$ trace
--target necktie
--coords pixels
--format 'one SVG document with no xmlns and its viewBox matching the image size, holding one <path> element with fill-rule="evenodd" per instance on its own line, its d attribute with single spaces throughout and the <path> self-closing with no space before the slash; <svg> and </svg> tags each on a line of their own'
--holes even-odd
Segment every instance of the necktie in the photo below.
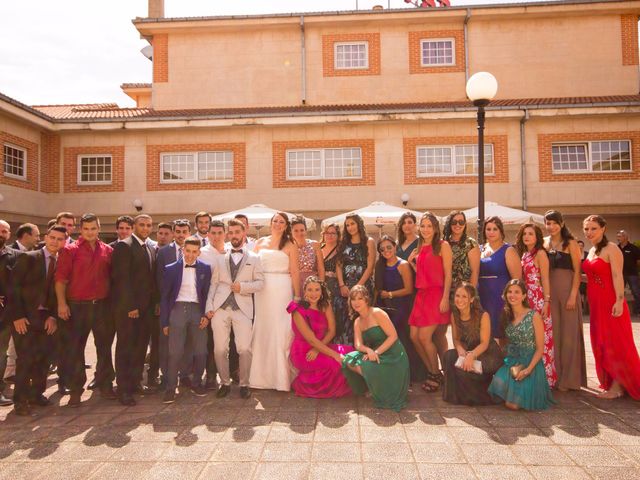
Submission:
<svg viewBox="0 0 640 480">
<path fill-rule="evenodd" d="M 143 244 L 143 246 L 146 252 L 150 269 L 152 268 L 153 260 L 153 258 L 151 250 L 149 245 L 145 241 Z"/>
<path fill-rule="evenodd" d="M 182 248 L 178 248 L 178 253 L 177 258 L 178 260 L 183 258 L 183 253 Z"/>
<path fill-rule="evenodd" d="M 202 238 L 201 243 L 202 243 L 202 247 L 206 246 L 206 239 L 204 238 Z"/>
<path fill-rule="evenodd" d="M 47 271 L 46 276 L 46 283 L 45 288 L 44 297 L 41 303 L 42 306 L 45 306 L 50 298 L 51 290 L 53 286 L 55 270 L 56 262 L 56 258 L 50 255 L 49 259 Z"/>
</svg>

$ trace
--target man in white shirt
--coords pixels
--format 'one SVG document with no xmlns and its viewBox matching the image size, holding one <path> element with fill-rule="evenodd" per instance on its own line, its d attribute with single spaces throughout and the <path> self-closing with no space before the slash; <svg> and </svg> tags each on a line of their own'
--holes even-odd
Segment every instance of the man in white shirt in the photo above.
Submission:
<svg viewBox="0 0 640 480">
<path fill-rule="evenodd" d="M 225 227 L 224 223 L 218 220 L 212 220 L 210 224 L 209 231 L 207 237 L 207 245 L 201 248 L 200 256 L 199 259 L 205 263 L 211 266 L 218 255 L 224 255 L 227 247 L 225 243 Z"/>
<path fill-rule="evenodd" d="M 208 212 L 202 211 L 195 214 L 195 225 L 196 231 L 194 236 L 199 239 L 201 243 L 201 247 L 206 246 L 208 242 L 207 238 L 211 221 L 211 216 Z"/>
</svg>

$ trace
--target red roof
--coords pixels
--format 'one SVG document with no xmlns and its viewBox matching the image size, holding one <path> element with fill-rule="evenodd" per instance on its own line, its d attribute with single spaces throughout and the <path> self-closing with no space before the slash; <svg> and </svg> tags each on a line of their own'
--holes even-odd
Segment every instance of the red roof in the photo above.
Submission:
<svg viewBox="0 0 640 480">
<path fill-rule="evenodd" d="M 47 105 L 33 106 L 32 108 L 50 117 L 52 121 L 115 120 L 155 120 L 177 118 L 231 118 L 294 115 L 334 115 L 360 113 L 409 113 L 416 112 L 470 110 L 476 108 L 468 101 L 454 101 L 450 102 L 431 102 L 372 104 L 303 105 L 261 107 L 186 109 L 156 110 L 149 108 L 120 108 L 114 103 L 66 105 Z M 640 106 L 640 95 L 621 95 L 619 96 L 582 97 L 540 98 L 493 100 L 487 109 L 510 109 L 570 107 L 584 107 L 610 104 Z"/>
</svg>

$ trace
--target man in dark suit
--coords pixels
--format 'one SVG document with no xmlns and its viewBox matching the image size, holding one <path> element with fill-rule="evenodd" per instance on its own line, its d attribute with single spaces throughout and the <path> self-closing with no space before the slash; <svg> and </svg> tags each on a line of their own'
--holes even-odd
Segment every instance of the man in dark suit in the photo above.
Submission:
<svg viewBox="0 0 640 480">
<path fill-rule="evenodd" d="M 49 364 L 48 354 L 52 344 L 50 336 L 57 330 L 57 304 L 54 285 L 54 276 L 58 251 L 65 246 L 67 235 L 64 226 L 54 226 L 49 229 L 45 238 L 45 245 L 43 249 L 27 252 L 19 256 L 12 273 L 12 298 L 7 307 L 6 320 L 13 323 L 13 337 L 17 355 L 14 397 L 14 408 L 17 415 L 26 416 L 30 415 L 30 404 L 45 406 L 52 404 L 44 395 Z"/>
<path fill-rule="evenodd" d="M 11 273 L 20 253 L 6 245 L 11 235 L 11 231 L 9 223 L 0 219 L 0 406 L 9 406 L 13 404 L 12 400 L 4 396 L 3 392 L 6 385 L 3 380 L 7 364 L 7 353 L 11 332 L 9 325 L 4 319 L 6 306 L 10 295 L 11 285 L 10 281 Z"/>
<path fill-rule="evenodd" d="M 153 318 L 153 311 L 157 296 L 155 282 L 155 265 L 157 252 L 155 246 L 148 238 L 152 230 L 152 219 L 149 215 L 141 214 L 134 219 L 134 227 L 132 236 L 115 244 L 112 260 L 112 308 L 116 321 L 117 340 L 116 345 L 116 377 L 119 399 L 122 404 L 131 406 L 136 404 L 133 393 L 154 393 L 147 387 L 141 387 L 141 382 Z"/>
<path fill-rule="evenodd" d="M 208 391 L 200 384 L 207 362 L 207 328 L 209 321 L 205 313 L 205 308 L 211 280 L 211 268 L 197 259 L 200 252 L 201 240 L 193 235 L 185 241 L 183 258 L 165 268 L 163 276 L 160 317 L 164 335 L 168 337 L 169 349 L 169 362 L 165 394 L 162 403 L 172 403 L 175 399 L 178 370 L 187 346 L 191 348 L 194 361 L 194 380 L 191 390 L 195 395 L 204 396 Z"/>
<path fill-rule="evenodd" d="M 36 247 L 39 241 L 40 233 L 38 227 L 34 224 L 30 223 L 26 223 L 19 226 L 16 232 L 16 241 L 11 244 L 10 247 L 21 252 L 31 251 Z"/>
<path fill-rule="evenodd" d="M 74 213 L 70 212 L 61 212 L 57 214 L 55 224 L 64 226 L 66 228 L 68 237 L 67 238 L 67 244 L 72 244 L 75 240 L 71 237 L 75 232 L 76 226 Z"/>
<path fill-rule="evenodd" d="M 189 221 L 185 219 L 180 219 L 173 222 L 173 242 L 161 248 L 158 252 L 156 264 L 156 283 L 158 292 L 162 292 L 162 284 L 165 267 L 181 258 L 185 240 L 190 234 L 191 230 L 191 226 Z M 153 339 L 152 340 L 150 365 L 148 375 L 148 386 L 153 386 L 157 384 L 158 370 L 162 372 L 163 377 L 161 388 L 166 386 L 166 377 L 168 370 L 168 337 L 164 335 L 160 334 L 161 327 L 159 318 L 157 318 L 159 335 L 156 351 Z M 189 356 L 190 349 L 186 349 L 183 361 L 180 366 L 180 381 L 181 385 L 190 386 L 189 374 L 191 369 L 192 360 Z"/>
</svg>

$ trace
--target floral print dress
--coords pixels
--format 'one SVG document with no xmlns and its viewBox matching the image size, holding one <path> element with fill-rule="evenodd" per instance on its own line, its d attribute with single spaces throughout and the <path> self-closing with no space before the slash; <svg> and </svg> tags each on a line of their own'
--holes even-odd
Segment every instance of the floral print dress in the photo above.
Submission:
<svg viewBox="0 0 640 480">
<path fill-rule="evenodd" d="M 538 250 L 535 249 L 529 252 L 525 252 L 522 257 L 521 262 L 524 278 L 527 288 L 527 295 L 530 307 L 542 316 L 544 323 L 544 346 L 543 363 L 548 383 L 552 389 L 557 383 L 557 374 L 555 366 L 554 353 L 553 329 L 551 316 L 545 319 L 543 315 L 544 301 L 544 295 L 541 283 L 541 274 L 540 269 L 536 266 L 534 261 Z"/>
</svg>

